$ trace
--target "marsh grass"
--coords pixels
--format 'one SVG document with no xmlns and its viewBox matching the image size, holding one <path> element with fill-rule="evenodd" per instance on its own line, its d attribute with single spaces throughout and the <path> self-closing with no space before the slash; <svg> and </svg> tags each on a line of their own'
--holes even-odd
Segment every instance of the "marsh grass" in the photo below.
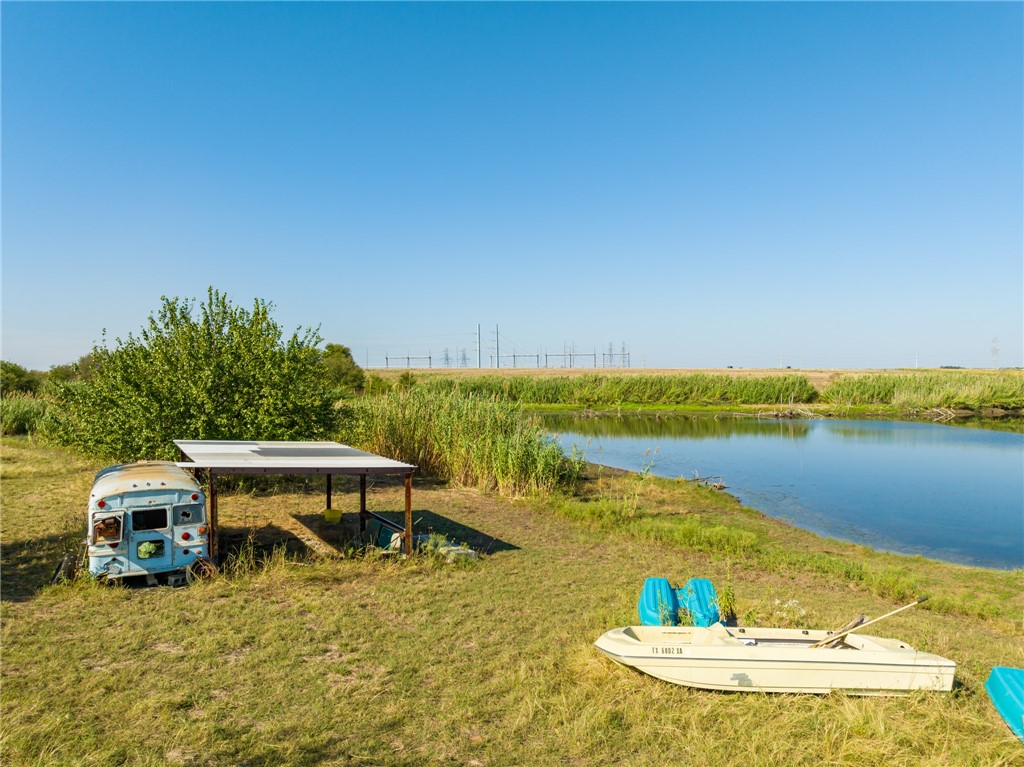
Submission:
<svg viewBox="0 0 1024 767">
<path fill-rule="evenodd" d="M 566 456 L 552 438 L 546 435 L 538 419 L 524 414 L 518 404 L 439 390 L 397 389 L 385 395 L 364 398 L 345 407 L 342 440 L 374 452 L 416 465 L 420 472 L 461 486 L 496 490 L 503 495 L 516 496 L 533 494 L 573 487 L 582 463 L 575 455 Z"/>
<path fill-rule="evenodd" d="M 464 394 L 532 404 L 566 404 L 590 406 L 616 406 L 625 403 L 646 405 L 665 404 L 776 404 L 814 402 L 818 394 L 806 377 L 796 375 L 753 377 L 737 377 L 721 374 L 694 373 L 686 375 L 637 375 L 623 376 L 596 374 L 573 376 L 527 376 L 456 378 L 430 377 L 418 385 L 433 391 L 456 391 Z"/>
<path fill-rule="evenodd" d="M 43 398 L 34 394 L 15 392 L 6 392 L 0 398 L 0 435 L 26 435 L 33 434 L 40 428 L 47 411 L 47 401 Z"/>
<path fill-rule="evenodd" d="M 821 394 L 821 399 L 833 405 L 849 406 L 883 404 L 904 410 L 943 408 L 958 410 L 979 410 L 993 408 L 1012 410 L 1024 408 L 1024 373 L 951 372 L 939 373 L 878 374 L 843 377 L 830 384 Z"/>
<path fill-rule="evenodd" d="M 758 518 L 716 492 L 650 477 L 638 485 L 638 520 L 688 516 L 710 526 L 736 524 L 759 537 L 756 557 L 739 559 L 625 533 L 627 528 L 566 519 L 548 496 L 513 500 L 469 489 L 416 486 L 415 506 L 502 542 L 475 567 L 439 567 L 424 558 L 296 556 L 261 547 L 264 535 L 222 575 L 187 588 L 113 589 L 87 582 L 44 587 L 29 569 L 8 570 L 8 541 L 60 535 L 69 504 L 80 509 L 79 483 L 96 469 L 22 439 L 4 441 L 2 643 L 3 760 L 5 765 L 383 765 L 638 765 L 883 765 L 1018 765 L 1022 748 L 991 707 L 982 685 L 992 665 L 1024 666 L 1024 632 L 1020 574 L 985 571 L 868 552 Z M 907 570 L 933 598 L 919 608 L 892 617 L 879 632 L 958 661 L 955 692 L 884 698 L 713 693 L 676 687 L 610 663 L 591 646 L 602 631 L 636 621 L 636 601 L 645 576 L 660 575 L 677 582 L 694 575 L 734 584 L 737 614 L 816 628 L 842 626 L 857 612 L 878 616 L 898 605 L 827 571 L 806 568 L 780 555 L 769 569 L 758 558 L 784 543 L 796 555 L 858 560 L 866 573 Z M 271 531 L 284 526 L 283 517 L 310 520 L 323 515 L 317 494 L 290 493 L 276 496 L 225 495 L 221 511 L 227 524 Z M 638 482 L 630 475 L 609 471 L 581 478 L 581 504 L 620 503 Z M 1003 603 L 1000 615 L 976 618 L 933 610 L 936 599 L 958 596 L 966 605 L 986 594 Z M 370 488 L 371 509 L 401 508 L 402 488 L 383 484 Z M 10 524 L 9 508 L 30 511 L 33 525 Z M 339 508 L 355 509 L 355 492 L 348 487 L 335 497 Z"/>
<path fill-rule="evenodd" d="M 681 407 L 692 408 L 706 407 L 803 406 L 816 410 L 865 413 L 894 411 L 907 414 L 936 408 L 977 411 L 989 409 L 1018 410 L 1024 408 L 1024 371 L 903 370 L 885 373 L 836 371 L 744 371 L 679 373 L 671 371 L 648 372 L 636 369 L 623 374 L 511 370 L 510 371 L 418 371 L 418 376 L 406 371 L 400 381 L 393 376 L 377 376 L 378 391 L 401 386 L 444 392 L 453 391 L 544 407 L 612 409 Z"/>
</svg>

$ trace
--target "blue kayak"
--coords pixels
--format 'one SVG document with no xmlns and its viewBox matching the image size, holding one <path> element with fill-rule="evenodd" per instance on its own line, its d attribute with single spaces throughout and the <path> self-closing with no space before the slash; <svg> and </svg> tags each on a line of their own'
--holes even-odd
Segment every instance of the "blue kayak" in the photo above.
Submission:
<svg viewBox="0 0 1024 767">
<path fill-rule="evenodd" d="M 987 691 L 996 709 L 1017 737 L 1024 741 L 1024 669 L 1005 667 L 994 667 L 985 685 Z"/>
</svg>

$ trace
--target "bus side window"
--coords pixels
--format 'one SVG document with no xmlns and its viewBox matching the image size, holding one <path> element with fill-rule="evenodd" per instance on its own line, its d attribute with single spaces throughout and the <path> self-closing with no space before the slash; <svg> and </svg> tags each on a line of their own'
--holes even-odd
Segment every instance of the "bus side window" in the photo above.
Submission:
<svg viewBox="0 0 1024 767">
<path fill-rule="evenodd" d="M 174 506 L 174 525 L 178 525 L 199 524 L 204 522 L 203 504 L 191 504 L 189 505 Z"/>
</svg>

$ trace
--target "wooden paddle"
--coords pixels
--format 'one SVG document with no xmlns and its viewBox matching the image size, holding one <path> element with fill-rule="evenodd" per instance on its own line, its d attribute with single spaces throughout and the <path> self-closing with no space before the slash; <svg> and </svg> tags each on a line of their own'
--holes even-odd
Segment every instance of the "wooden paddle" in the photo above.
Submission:
<svg viewBox="0 0 1024 767">
<path fill-rule="evenodd" d="M 842 638 L 854 630 L 858 630 L 882 620 L 902 611 L 915 606 L 927 600 L 929 597 L 922 597 L 914 602 L 899 608 L 872 620 L 862 623 L 851 628 L 844 628 L 838 633 L 829 635 L 829 636 L 810 645 L 809 648 L 818 648 Z"/>
</svg>

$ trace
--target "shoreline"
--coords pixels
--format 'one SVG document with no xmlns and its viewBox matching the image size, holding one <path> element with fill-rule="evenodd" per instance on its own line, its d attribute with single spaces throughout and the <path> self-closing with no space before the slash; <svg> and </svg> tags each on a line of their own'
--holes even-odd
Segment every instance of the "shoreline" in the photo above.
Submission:
<svg viewBox="0 0 1024 767">
<path fill-rule="evenodd" d="M 852 546 L 868 550 L 876 554 L 930 562 L 940 566 L 962 567 L 998 573 L 1024 573 L 1024 563 L 1017 567 L 990 566 L 949 560 L 918 553 L 914 553 L 876 547 L 871 544 L 827 534 L 801 526 L 789 519 L 771 514 L 746 503 L 736 495 L 730 492 L 728 486 L 720 488 L 702 478 L 690 479 L 683 477 L 676 478 L 653 474 L 658 480 L 675 483 L 681 483 L 685 486 L 705 489 L 727 498 L 745 512 L 757 515 L 767 522 L 784 526 L 797 535 L 809 535 L 815 537 L 823 548 L 830 544 Z M 642 472 L 597 463 L 590 461 L 585 461 L 588 478 L 592 479 L 598 475 L 613 477 L 623 481 L 634 481 L 642 480 L 644 476 Z"/>
</svg>

